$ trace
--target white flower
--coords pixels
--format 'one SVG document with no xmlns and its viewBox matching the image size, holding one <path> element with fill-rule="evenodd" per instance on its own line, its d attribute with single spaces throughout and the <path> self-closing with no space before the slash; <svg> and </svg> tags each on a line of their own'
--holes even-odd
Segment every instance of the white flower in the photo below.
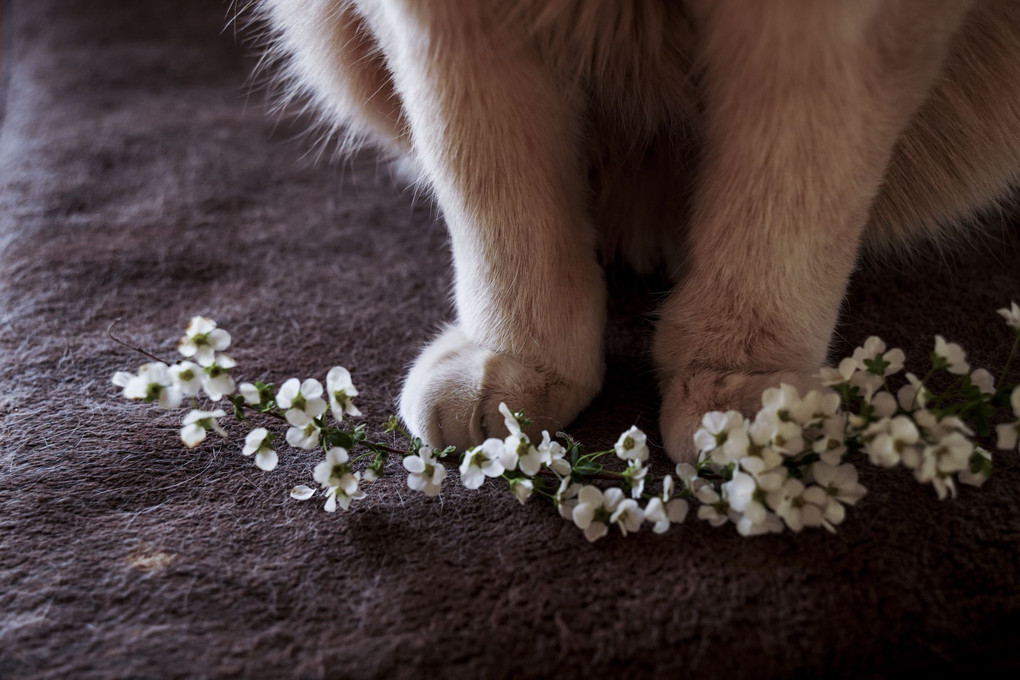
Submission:
<svg viewBox="0 0 1020 680">
<path fill-rule="evenodd" d="M 901 387 L 897 393 L 897 400 L 901 409 L 908 412 L 912 412 L 919 408 L 924 408 L 932 394 L 923 386 L 921 381 L 912 373 L 907 373 L 906 377 L 910 383 Z"/>
<path fill-rule="evenodd" d="M 792 531 L 799 532 L 806 526 L 821 526 L 825 521 L 825 510 L 828 503 L 827 495 L 824 489 L 819 486 L 806 487 L 801 481 L 790 477 L 779 490 L 769 493 L 767 497 L 767 503 Z"/>
<path fill-rule="evenodd" d="M 328 395 L 331 412 L 337 423 L 342 422 L 344 414 L 354 417 L 360 417 L 362 412 L 352 403 L 352 398 L 358 395 L 358 390 L 354 387 L 349 371 L 343 367 L 335 366 L 326 375 L 326 390 Z"/>
<path fill-rule="evenodd" d="M 643 462 L 647 460 L 649 453 L 646 434 L 635 426 L 633 426 L 622 434 L 614 445 L 614 448 L 618 457 L 624 460 L 635 460 Z"/>
<path fill-rule="evenodd" d="M 572 483 L 569 477 L 564 477 L 561 481 L 558 489 L 553 498 L 553 502 L 556 506 L 561 516 L 565 519 L 572 520 L 572 513 L 578 502 L 577 496 L 582 486 L 576 483 Z"/>
<path fill-rule="evenodd" d="M 832 465 L 822 462 L 817 462 L 812 465 L 811 472 L 815 482 L 831 497 L 844 504 L 853 505 L 866 494 L 866 489 L 858 483 L 858 475 L 856 469 L 852 464 Z"/>
<path fill-rule="evenodd" d="M 1001 450 L 1011 450 L 1018 447 L 1018 439 L 1020 439 L 1020 419 L 1020 400 L 1020 384 L 1011 392 L 1011 404 L 1014 414 L 1015 419 L 1011 422 L 1001 424 L 996 427 L 997 439 L 997 447 Z"/>
<path fill-rule="evenodd" d="M 152 362 L 141 365 L 138 370 L 138 374 L 133 376 L 125 372 L 119 372 L 114 375 L 114 384 L 123 383 L 123 397 L 134 400 L 142 400 L 147 403 L 154 402 L 158 403 L 162 408 L 169 409 L 177 408 L 181 401 L 181 392 L 174 383 L 166 364 L 161 362 Z"/>
<path fill-rule="evenodd" d="M 616 503 L 611 515 L 610 516 L 610 523 L 615 524 L 619 529 L 622 535 L 625 536 L 629 533 L 637 532 L 644 520 L 644 513 L 635 499 L 623 499 Z M 613 491 L 621 491 L 615 488 L 607 489 L 606 495 Z"/>
<path fill-rule="evenodd" d="M 693 435 L 694 444 L 702 459 L 725 465 L 747 454 L 748 440 L 746 429 L 746 422 L 742 414 L 736 411 L 719 412 L 714 411 L 705 414 L 702 419 L 702 426 Z"/>
<path fill-rule="evenodd" d="M 505 467 L 504 463 L 505 447 L 503 440 L 490 438 L 481 445 L 469 449 L 465 454 L 459 469 L 462 483 L 467 489 L 478 489 L 484 481 L 485 477 L 497 477 L 503 474 Z"/>
<path fill-rule="evenodd" d="M 207 432 L 210 428 L 225 438 L 227 435 L 226 431 L 218 424 L 217 419 L 226 415 L 222 408 L 213 411 L 191 410 L 182 421 L 183 426 L 180 432 L 181 439 L 188 448 L 193 448 L 205 440 Z"/>
<path fill-rule="evenodd" d="M 840 463 L 847 449 L 845 442 L 847 420 L 845 414 L 838 414 L 824 421 L 820 432 L 812 445 L 812 450 L 819 455 L 821 460 L 832 465 L 836 465 Z"/>
<path fill-rule="evenodd" d="M 983 368 L 978 368 L 971 373 L 970 378 L 972 384 L 977 387 L 982 394 L 989 395 L 994 394 L 995 390 L 995 379 L 990 372 Z"/>
<path fill-rule="evenodd" d="M 663 481 L 663 492 L 661 496 L 650 499 L 644 511 L 645 519 L 653 524 L 653 531 L 660 534 L 666 532 L 672 523 L 682 523 L 686 517 L 689 507 L 686 500 L 678 498 L 672 498 L 674 486 L 672 476 L 666 475 Z"/>
<path fill-rule="evenodd" d="M 290 446 L 305 450 L 312 450 L 319 445 L 321 430 L 313 419 L 300 410 L 294 409 L 293 412 L 288 412 L 287 419 L 291 425 L 286 434 L 286 440 Z"/>
<path fill-rule="evenodd" d="M 509 480 L 510 486 L 513 493 L 518 500 L 523 506 L 532 494 L 534 488 L 533 483 L 530 479 L 522 478 L 514 478 Z"/>
<path fill-rule="evenodd" d="M 966 361 L 966 355 L 961 346 L 955 343 L 949 343 L 940 335 L 935 335 L 936 342 L 933 354 L 933 362 L 939 367 L 943 367 L 952 374 L 961 375 L 968 373 L 970 369 L 969 365 Z"/>
<path fill-rule="evenodd" d="M 977 487 L 981 486 L 988 478 L 991 468 L 991 453 L 980 447 L 975 447 L 974 452 L 971 457 L 969 467 L 958 474 L 958 479 L 961 483 Z"/>
<path fill-rule="evenodd" d="M 229 374 L 230 369 L 236 366 L 236 362 L 226 354 L 218 354 L 209 364 L 205 366 L 203 380 L 203 388 L 209 398 L 213 401 L 218 401 L 225 395 L 233 394 L 235 387 L 235 382 Z"/>
<path fill-rule="evenodd" d="M 290 497 L 302 501 L 310 499 L 314 494 L 314 490 L 306 485 L 297 485 L 290 490 Z"/>
<path fill-rule="evenodd" d="M 613 521 L 611 518 L 618 505 L 624 500 L 623 493 L 619 488 L 609 488 L 604 492 L 594 486 L 587 485 L 581 488 L 578 493 L 578 501 L 572 511 L 572 518 L 576 526 L 583 530 L 585 536 L 590 543 L 603 537 L 607 534 L 609 524 Z"/>
<path fill-rule="evenodd" d="M 340 447 L 335 447 L 327 451 L 325 460 L 319 463 L 313 471 L 313 477 L 326 491 L 327 499 L 324 509 L 328 512 L 335 512 L 338 503 L 343 510 L 347 510 L 353 500 L 362 498 L 366 495 L 358 489 L 360 478 L 360 473 L 352 472 L 347 464 L 349 458 L 346 450 Z"/>
<path fill-rule="evenodd" d="M 741 517 L 736 522 L 738 531 L 745 536 L 763 533 L 770 530 L 775 524 L 768 521 L 769 514 L 763 502 L 764 498 L 760 492 L 754 478 L 750 475 L 737 470 L 730 481 L 722 484 L 723 494 L 733 511 L 740 513 Z"/>
<path fill-rule="evenodd" d="M 708 481 L 700 478 L 697 470 L 694 466 L 685 463 L 678 463 L 675 468 L 675 472 L 681 484 L 688 492 L 693 493 L 699 488 L 709 483 Z"/>
<path fill-rule="evenodd" d="M 874 417 L 881 418 L 889 417 L 896 413 L 898 406 L 897 399 L 890 393 L 884 390 L 881 390 L 876 393 L 868 400 L 874 411 Z"/>
<path fill-rule="evenodd" d="M 572 469 L 570 461 L 566 459 L 567 450 L 559 443 L 551 440 L 549 433 L 546 431 L 542 431 L 542 442 L 538 445 L 537 449 L 548 467 L 561 477 L 569 475 Z"/>
<path fill-rule="evenodd" d="M 789 408 L 789 417 L 802 426 L 819 426 L 827 419 L 836 416 L 840 408 L 841 400 L 839 394 L 827 390 L 823 392 L 816 390 L 811 390 L 798 401 L 791 404 Z"/>
<path fill-rule="evenodd" d="M 205 371 L 197 364 L 190 361 L 183 361 L 168 368 L 174 383 L 184 396 L 197 396 L 202 388 Z"/>
<path fill-rule="evenodd" d="M 703 485 L 695 491 L 696 498 L 701 502 L 697 514 L 698 518 L 708 521 L 712 526 L 717 527 L 727 522 L 729 518 L 729 506 L 726 500 L 721 498 L 714 488 L 709 485 Z"/>
<path fill-rule="evenodd" d="M 1020 306 L 1016 302 L 1012 302 L 1010 307 L 997 310 L 1000 315 L 1005 319 L 1008 326 L 1017 330 L 1020 331 Z"/>
<path fill-rule="evenodd" d="M 116 387 L 124 388 L 136 375 L 125 371 L 118 371 L 111 377 L 111 381 Z"/>
<path fill-rule="evenodd" d="M 974 445 L 962 432 L 953 432 L 941 438 L 938 443 L 924 448 L 921 464 L 914 473 L 920 483 L 931 482 L 935 488 L 940 499 L 946 496 L 947 491 L 955 495 L 955 487 L 952 482 L 953 475 L 968 468 L 971 456 L 974 451 Z"/>
<path fill-rule="evenodd" d="M 865 342 L 863 346 L 855 349 L 852 356 L 859 369 L 879 377 L 884 377 L 899 372 L 904 367 L 905 355 L 903 351 L 895 348 L 887 351 L 884 341 L 875 336 L 871 336 Z"/>
<path fill-rule="evenodd" d="M 858 363 L 853 357 L 847 357 L 840 361 L 836 368 L 828 367 L 823 367 L 818 375 L 823 385 L 831 387 L 837 386 L 841 384 L 849 383 L 851 379 L 858 370 Z"/>
<path fill-rule="evenodd" d="M 262 399 L 258 389 L 255 385 L 249 382 L 243 382 L 238 387 L 238 392 L 247 404 L 252 405 L 258 405 L 261 403 Z"/>
<path fill-rule="evenodd" d="M 433 457 L 433 450 L 427 446 L 423 446 L 416 455 L 406 456 L 403 460 L 403 467 L 408 471 L 407 484 L 410 489 L 417 491 L 422 491 L 426 496 L 433 497 L 441 492 L 442 483 L 446 475 L 446 469 L 438 460 Z"/>
<path fill-rule="evenodd" d="M 216 328 L 216 322 L 200 316 L 193 316 L 189 322 L 185 335 L 179 342 L 178 349 L 181 354 L 188 358 L 193 358 L 202 366 L 208 366 L 213 363 L 216 352 L 225 350 L 230 345 L 231 339 L 229 334 L 224 330 Z"/>
<path fill-rule="evenodd" d="M 892 419 L 886 418 L 871 425 L 865 433 L 865 441 L 864 448 L 872 464 L 887 467 L 896 466 L 901 460 L 903 453 L 919 442 L 920 434 L 915 424 L 909 417 L 900 415 Z"/>
<path fill-rule="evenodd" d="M 278 460 L 278 456 L 276 452 L 272 447 L 272 437 L 266 428 L 259 427 L 252 430 L 245 438 L 245 444 L 242 450 L 242 454 L 246 456 L 255 454 L 255 462 L 256 466 L 265 471 L 272 471 L 277 466 Z"/>
<path fill-rule="evenodd" d="M 630 484 L 631 497 L 636 499 L 640 498 L 643 492 L 648 469 L 644 467 L 640 460 L 632 460 L 623 474 Z"/>
<path fill-rule="evenodd" d="M 308 379 L 303 382 L 296 378 L 290 378 L 283 384 L 277 394 L 276 401 L 278 406 L 286 411 L 285 416 L 290 424 L 295 427 L 304 427 L 308 420 L 316 418 L 324 413 L 327 407 L 326 401 L 321 398 L 324 389 L 317 379 Z"/>
</svg>

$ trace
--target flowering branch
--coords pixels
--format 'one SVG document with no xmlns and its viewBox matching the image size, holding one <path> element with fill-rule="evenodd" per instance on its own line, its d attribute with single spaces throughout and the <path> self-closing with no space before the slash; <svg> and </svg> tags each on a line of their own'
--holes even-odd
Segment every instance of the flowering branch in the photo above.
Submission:
<svg viewBox="0 0 1020 680">
<path fill-rule="evenodd" d="M 110 325 L 110 338 L 153 359 L 135 373 L 117 372 L 112 378 L 125 397 L 175 410 L 188 397 L 193 406 L 183 418 L 180 437 L 187 447 L 199 446 L 210 431 L 229 436 L 219 422 L 228 412 L 214 406 L 225 400 L 238 422 L 249 423 L 264 416 L 288 427 L 283 437 L 290 448 L 307 451 L 321 449 L 323 457 L 312 473 L 330 513 L 365 497 L 364 487 L 390 473 L 389 458 L 399 456 L 408 487 L 432 497 L 440 494 L 449 466 L 458 468 L 463 486 L 475 490 L 490 479 L 502 479 L 522 504 L 534 495 L 549 501 L 592 542 L 606 535 L 614 525 L 624 536 L 649 523 L 657 534 L 686 519 L 691 503 L 697 503 L 697 516 L 717 527 L 731 521 L 743 536 L 820 526 L 832 531 L 845 519 L 846 509 L 866 494 L 850 457 L 888 468 L 901 465 L 911 470 L 919 482 L 932 485 L 940 499 L 957 495 L 957 483 L 979 486 L 991 475 L 992 455 L 976 442 L 995 436 L 998 449 L 1015 450 L 1020 439 L 1020 387 L 1003 384 L 1020 344 L 1020 306 L 998 310 L 1014 333 L 1014 342 L 1002 373 L 995 379 L 986 369 L 971 370 L 962 347 L 936 335 L 930 368 L 922 379 L 904 371 L 905 354 L 873 336 L 836 366 L 821 370 L 819 388 L 802 395 L 790 384 L 768 389 L 762 394 L 762 408 L 750 419 L 735 411 L 706 413 L 693 439 L 698 456 L 695 464 L 679 464 L 658 482 L 650 478 L 645 464 L 649 455 L 646 435 L 635 426 L 623 433 L 612 448 L 587 454 L 579 442 L 562 433 L 533 442 L 523 430 L 530 422 L 524 413 L 499 405 L 509 436 L 489 439 L 460 453 L 452 446 L 438 451 L 409 434 L 392 415 L 384 429 L 407 440 L 403 449 L 367 439 L 366 425 L 345 425 L 362 414 L 352 401 L 358 394 L 347 369 L 335 366 L 326 374 L 325 387 L 316 379 L 289 378 L 278 389 L 271 383 L 235 383 L 231 373 L 237 363 L 224 353 L 232 337 L 208 318 L 193 316 L 177 347 L 184 359 L 172 365 L 114 336 Z M 278 467 L 277 434 L 259 425 L 247 433 L 241 452 L 267 473 Z M 293 499 L 308 500 L 317 489 L 301 483 L 290 490 Z M 955 378 L 939 395 L 930 382 L 942 372 Z M 626 467 L 612 471 L 601 460 L 615 456 Z M 213 403 L 212 411 L 198 409 L 200 395 Z M 1003 414 L 1006 420 L 993 428 L 992 421 Z"/>
</svg>

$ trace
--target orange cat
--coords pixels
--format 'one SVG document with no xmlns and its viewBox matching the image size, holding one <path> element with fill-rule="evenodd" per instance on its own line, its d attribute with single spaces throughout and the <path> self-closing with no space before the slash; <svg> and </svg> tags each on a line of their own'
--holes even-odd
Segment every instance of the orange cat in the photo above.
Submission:
<svg viewBox="0 0 1020 680">
<path fill-rule="evenodd" d="M 641 272 L 662 266 L 678 282 L 662 310 L 654 343 L 663 399 L 661 425 L 667 451 L 677 461 L 691 458 L 690 435 L 704 411 L 734 407 L 754 411 L 763 389 L 782 381 L 807 386 L 823 361 L 847 282 L 862 247 L 894 245 L 941 234 L 1007 195 L 1020 170 L 1020 4 L 1014 0 L 768 0 L 262 0 L 262 10 L 276 33 L 272 48 L 293 91 L 309 96 L 332 126 L 412 161 L 442 209 L 452 240 L 457 320 L 425 348 L 408 375 L 399 407 L 411 430 L 433 444 L 473 445 L 504 429 L 497 407 L 501 400 L 536 417 L 536 429 L 563 427 L 583 409 L 602 386 L 606 293 L 600 261 L 622 256 Z"/>
</svg>

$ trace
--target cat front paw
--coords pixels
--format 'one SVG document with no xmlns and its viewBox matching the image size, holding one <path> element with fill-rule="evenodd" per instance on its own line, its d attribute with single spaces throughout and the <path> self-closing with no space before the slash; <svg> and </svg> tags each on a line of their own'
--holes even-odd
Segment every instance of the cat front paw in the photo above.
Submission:
<svg viewBox="0 0 1020 680">
<path fill-rule="evenodd" d="M 703 416 L 706 412 L 736 410 L 751 418 L 762 406 L 762 394 L 766 389 L 784 384 L 794 385 L 803 394 L 813 389 L 820 389 L 815 370 L 767 370 L 757 371 L 745 369 L 718 367 L 690 367 L 686 370 L 676 372 L 663 383 L 660 425 L 665 447 L 670 457 L 677 462 L 691 463 L 696 460 L 698 452 L 693 442 L 693 435 L 701 426 Z"/>
<path fill-rule="evenodd" d="M 493 351 L 475 344 L 458 326 L 450 326 L 423 350 L 408 374 L 401 394 L 399 407 L 400 415 L 412 433 L 434 447 L 453 445 L 462 450 L 481 443 L 489 437 L 505 437 L 508 433 L 498 406 L 502 402 L 515 411 L 524 410 L 533 423 L 525 430 L 535 440 L 543 429 L 553 433 L 569 424 L 597 393 L 601 385 L 602 365 L 597 366 L 589 380 L 571 380 L 544 366 L 529 365 L 509 355 Z"/>
</svg>

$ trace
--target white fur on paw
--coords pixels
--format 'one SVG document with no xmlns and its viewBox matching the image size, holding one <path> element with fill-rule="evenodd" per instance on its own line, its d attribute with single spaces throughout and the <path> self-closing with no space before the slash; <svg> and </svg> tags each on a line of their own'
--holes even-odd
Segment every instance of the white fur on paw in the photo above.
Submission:
<svg viewBox="0 0 1020 680">
<path fill-rule="evenodd" d="M 412 433 L 433 446 L 454 445 L 461 449 L 482 443 L 488 437 L 502 437 L 508 434 L 498 407 L 504 401 L 513 411 L 524 409 L 533 422 L 528 434 L 534 437 L 544 429 L 554 432 L 568 424 L 587 405 L 599 387 L 571 384 L 547 369 L 527 365 L 512 357 L 483 348 L 475 344 L 457 326 L 450 326 L 423 351 L 410 370 L 402 391 L 399 408 L 401 417 Z"/>
</svg>

